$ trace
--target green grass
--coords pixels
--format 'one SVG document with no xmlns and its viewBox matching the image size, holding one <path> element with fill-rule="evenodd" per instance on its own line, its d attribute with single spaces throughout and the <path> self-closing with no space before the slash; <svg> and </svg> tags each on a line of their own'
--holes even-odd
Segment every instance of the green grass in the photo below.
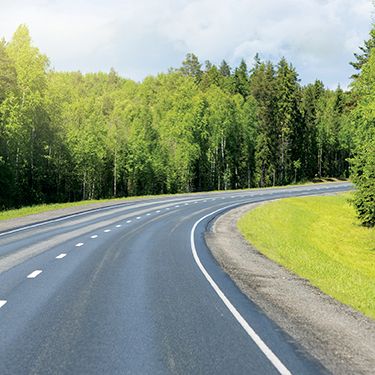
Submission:
<svg viewBox="0 0 375 375">
<path fill-rule="evenodd" d="M 308 280 L 325 293 L 344 303 L 353 307 L 370 317 L 375 319 L 375 229 L 361 227 L 356 217 L 354 209 L 348 201 L 351 195 L 348 193 L 334 196 L 294 198 L 285 199 L 262 205 L 244 215 L 238 222 L 238 227 L 246 239 L 265 255 L 300 276 Z"/>
</svg>

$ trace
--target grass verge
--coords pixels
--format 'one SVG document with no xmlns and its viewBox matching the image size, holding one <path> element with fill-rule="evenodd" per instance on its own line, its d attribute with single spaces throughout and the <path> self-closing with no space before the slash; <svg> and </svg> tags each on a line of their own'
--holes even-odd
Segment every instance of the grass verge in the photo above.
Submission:
<svg viewBox="0 0 375 375">
<path fill-rule="evenodd" d="M 238 222 L 238 228 L 245 238 L 257 248 L 263 254 L 300 276 L 308 280 L 325 293 L 375 319 L 375 229 L 361 227 L 356 217 L 354 209 L 348 201 L 351 195 L 347 193 L 334 196 L 291 198 L 281 200 L 262 205 L 244 215 Z"/>
</svg>

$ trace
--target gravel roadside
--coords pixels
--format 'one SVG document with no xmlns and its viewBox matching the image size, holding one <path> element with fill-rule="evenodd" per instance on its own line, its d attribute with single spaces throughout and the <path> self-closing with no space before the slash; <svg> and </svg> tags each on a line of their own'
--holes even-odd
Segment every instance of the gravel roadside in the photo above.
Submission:
<svg viewBox="0 0 375 375">
<path fill-rule="evenodd" d="M 250 204 L 230 211 L 217 219 L 206 234 L 206 243 L 221 266 L 244 293 L 258 305 L 268 316 L 318 360 L 330 371 L 335 374 L 375 374 L 375 321 L 326 295 L 311 285 L 308 281 L 293 274 L 261 254 L 257 250 L 247 243 L 237 229 L 236 224 L 239 218 L 249 210 L 260 204 Z"/>
</svg>

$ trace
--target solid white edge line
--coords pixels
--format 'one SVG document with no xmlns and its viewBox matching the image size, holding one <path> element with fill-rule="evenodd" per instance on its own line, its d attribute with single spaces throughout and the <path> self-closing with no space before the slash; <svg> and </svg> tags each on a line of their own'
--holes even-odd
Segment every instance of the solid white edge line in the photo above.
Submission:
<svg viewBox="0 0 375 375">
<path fill-rule="evenodd" d="M 0 300 L 0 308 L 4 306 L 7 302 L 6 300 Z"/>
<path fill-rule="evenodd" d="M 291 375 L 291 373 L 279 359 L 272 351 L 264 342 L 247 322 L 238 311 L 232 304 L 224 294 L 209 274 L 201 262 L 196 249 L 194 237 L 196 228 L 200 222 L 208 217 L 213 215 L 218 212 L 222 211 L 228 208 L 236 206 L 237 205 L 231 205 L 231 206 L 222 208 L 208 214 L 199 219 L 193 226 L 190 237 L 191 242 L 191 246 L 193 257 L 200 270 L 203 274 L 211 286 L 229 310 L 235 318 L 254 342 L 279 372 L 280 374 L 285 375 Z"/>
<path fill-rule="evenodd" d="M 36 270 L 34 271 L 27 276 L 27 278 L 35 278 L 40 274 L 42 273 L 42 270 Z"/>
<path fill-rule="evenodd" d="M 63 253 L 59 254 L 57 257 L 56 255 L 56 259 L 60 259 L 64 258 L 67 254 L 66 253 Z"/>
</svg>

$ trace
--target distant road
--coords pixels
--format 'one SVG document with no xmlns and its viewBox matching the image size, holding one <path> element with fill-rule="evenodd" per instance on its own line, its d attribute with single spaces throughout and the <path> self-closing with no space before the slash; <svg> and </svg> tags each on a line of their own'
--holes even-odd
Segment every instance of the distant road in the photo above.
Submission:
<svg viewBox="0 0 375 375">
<path fill-rule="evenodd" d="M 348 183 L 331 183 L 287 188 L 200 194 L 131 202 L 1 233 L 0 238 L 0 374 L 230 374 L 318 374 L 328 372 L 260 311 L 258 307 L 244 296 L 213 259 L 204 242 L 205 229 L 211 220 L 232 207 L 247 203 L 296 196 L 312 195 L 346 191 L 353 186 Z"/>
</svg>

